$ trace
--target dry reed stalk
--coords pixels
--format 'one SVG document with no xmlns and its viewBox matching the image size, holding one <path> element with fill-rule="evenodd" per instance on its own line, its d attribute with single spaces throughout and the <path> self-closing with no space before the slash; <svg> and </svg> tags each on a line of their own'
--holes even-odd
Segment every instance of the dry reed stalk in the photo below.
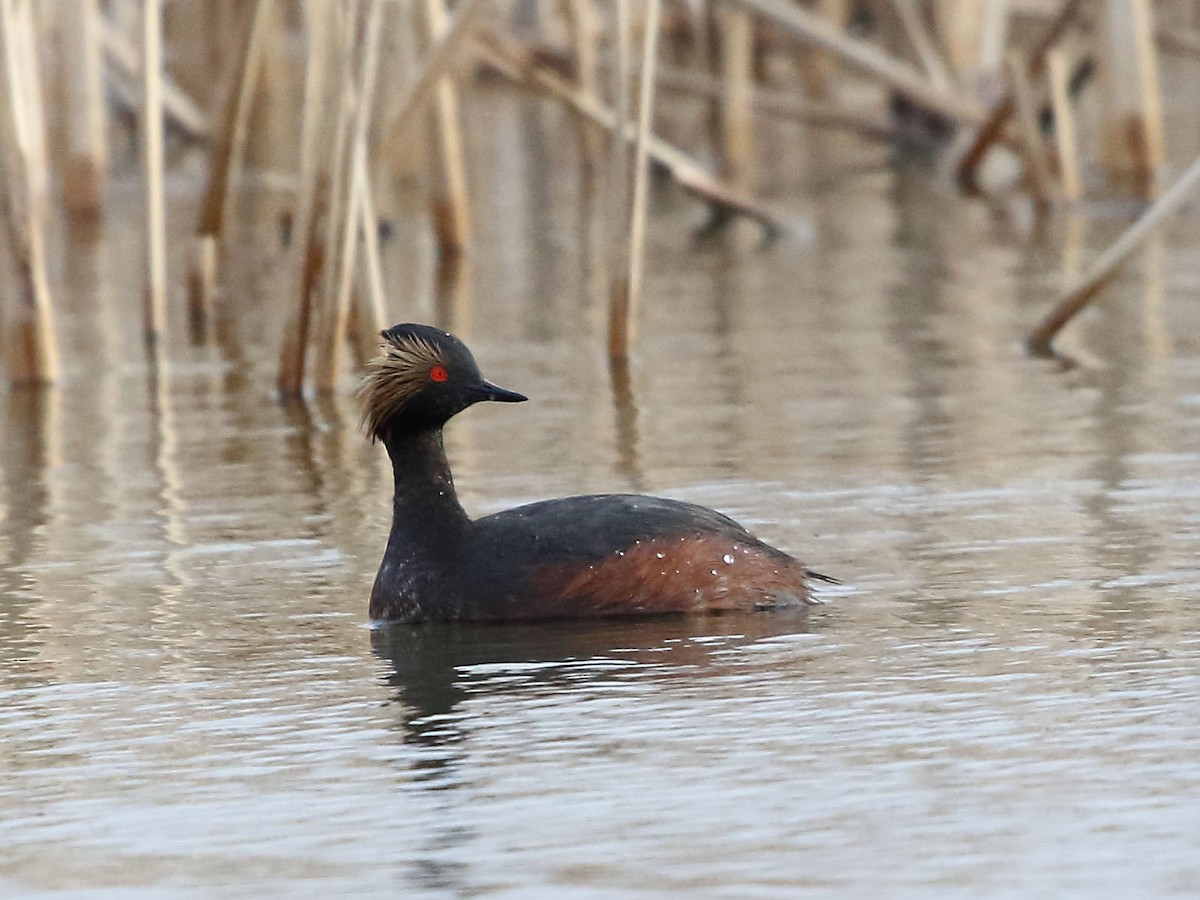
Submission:
<svg viewBox="0 0 1200 900">
<path fill-rule="evenodd" d="M 1071 202 L 1082 199 L 1082 189 L 1074 115 L 1069 94 L 1069 65 L 1065 52 L 1053 49 L 1047 56 L 1047 69 L 1051 92 L 1051 101 L 1054 119 L 1056 149 L 1063 197 Z"/>
<path fill-rule="evenodd" d="M 179 432 L 171 387 L 170 359 L 164 342 L 158 342 L 148 348 L 147 408 L 154 426 L 148 436 L 154 459 L 154 469 L 159 481 L 157 495 L 162 499 L 158 517 L 165 542 L 170 546 L 180 549 L 192 546 L 193 542 L 187 531 L 179 458 Z M 162 565 L 170 581 L 161 588 L 160 602 L 181 592 L 187 597 L 186 588 L 190 581 L 189 567 L 179 565 L 174 551 L 167 551 Z"/>
<path fill-rule="evenodd" d="M 961 123 L 976 124 L 983 120 L 985 111 L 974 99 L 956 90 L 941 90 L 918 71 L 865 42 L 845 35 L 815 14 L 783 0 L 722 0 L 723 3 L 737 5 L 781 26 L 799 39 L 835 54 L 845 63 L 871 76 L 892 90 L 904 96 L 917 105 Z"/>
<path fill-rule="evenodd" d="M 217 246 L 223 230 L 228 199 L 231 168 L 239 147 L 243 142 L 251 103 L 256 92 L 263 46 L 266 40 L 273 0 L 256 0 L 225 102 L 220 133 L 210 159 L 208 178 L 197 228 L 188 280 L 188 310 L 194 339 L 202 338 L 211 310 L 216 278 Z"/>
<path fill-rule="evenodd" d="M 301 124 L 301 137 L 296 212 L 293 222 L 293 239 L 288 252 L 288 282 L 296 305 L 289 314 L 285 327 L 280 353 L 277 388 L 281 395 L 298 396 L 302 390 L 311 314 L 314 241 L 319 240 L 320 226 L 317 206 L 322 184 L 319 154 L 322 132 L 323 112 L 328 106 L 325 98 L 329 55 L 332 51 L 325 0 L 307 0 L 303 7 L 306 38 L 306 65 Z"/>
<path fill-rule="evenodd" d="M 610 387 L 612 393 L 615 431 L 614 435 L 617 454 L 616 466 L 619 473 L 626 479 L 630 489 L 641 492 L 646 489 L 639 451 L 639 417 L 636 386 L 631 366 L 628 358 L 612 358 L 609 365 Z"/>
<path fill-rule="evenodd" d="M 438 326 L 454 333 L 465 333 L 469 331 L 473 315 L 473 271 L 469 255 L 459 257 L 438 259 L 433 275 L 432 319 Z"/>
<path fill-rule="evenodd" d="M 946 49 L 948 59 L 955 72 L 962 74 L 976 69 L 979 61 L 980 35 L 984 19 L 984 0 L 954 0 L 950 2 L 933 4 L 933 9 L 937 19 L 936 24 L 938 32 Z"/>
<path fill-rule="evenodd" d="M 227 135 L 231 145 L 228 155 L 222 204 L 226 210 L 230 204 L 228 183 L 234 167 L 242 165 L 246 155 L 245 150 L 249 137 L 249 124 L 256 97 L 270 95 L 269 73 L 273 60 L 278 63 L 279 55 L 273 51 L 278 43 L 278 38 L 272 39 L 282 31 L 281 4 L 275 0 L 257 0 L 250 29 L 248 54 L 240 60 L 235 81 L 236 88 L 232 127 Z"/>
<path fill-rule="evenodd" d="M 896 129 L 884 115 L 848 108 L 834 102 L 809 100 L 798 96 L 792 91 L 773 89 L 755 86 L 751 99 L 753 109 L 760 115 L 769 115 L 811 126 L 845 130 L 870 140 L 888 142 L 896 139 Z M 706 97 L 719 96 L 725 89 L 721 80 L 699 71 L 687 71 L 661 63 L 658 67 L 657 84 L 659 89 Z"/>
<path fill-rule="evenodd" d="M 943 91 L 951 91 L 954 87 L 954 81 L 940 55 L 920 11 L 914 4 L 914 0 L 892 0 L 907 39 L 926 74 L 937 89 Z"/>
<path fill-rule="evenodd" d="M 574 53 L 576 76 L 579 87 L 584 93 L 599 96 L 598 61 L 598 42 L 601 28 L 591 0 L 560 0 L 560 5 L 570 33 Z M 582 163 L 587 171 L 594 171 L 601 158 L 602 146 L 594 129 L 582 128 L 580 132 Z"/>
<path fill-rule="evenodd" d="M 359 198 L 360 226 L 363 243 L 363 267 L 367 288 L 365 305 L 360 296 L 358 342 L 358 361 L 363 364 L 378 353 L 378 333 L 387 326 L 386 299 L 383 279 L 378 230 L 379 225 L 371 190 L 365 146 L 355 156 L 354 179 Z"/>
<path fill-rule="evenodd" d="M 302 394 L 306 352 L 308 345 L 312 318 L 311 309 L 313 296 L 325 276 L 326 260 L 327 256 L 323 225 L 326 212 L 329 180 L 325 173 L 319 172 L 313 180 L 313 204 L 307 233 L 297 233 L 301 255 L 299 276 L 300 281 L 297 287 L 298 308 L 295 317 L 289 321 L 281 348 L 280 365 L 277 383 L 278 393 L 284 397 L 296 397 Z"/>
<path fill-rule="evenodd" d="M 315 297 L 314 348 L 315 354 L 314 381 L 320 390 L 331 390 L 336 382 L 336 359 L 341 343 L 335 343 L 334 332 L 337 326 L 337 289 L 340 282 L 337 268 L 340 257 L 338 250 L 343 244 L 349 204 L 354 195 L 350 182 L 355 103 L 354 73 L 352 64 L 358 23 L 353 8 L 333 6 L 329 25 L 336 52 L 331 54 L 334 96 L 332 111 L 335 117 L 330 154 L 327 165 L 329 176 L 326 194 L 324 234 L 322 252 L 323 267 L 322 278 Z"/>
<path fill-rule="evenodd" d="M 980 28 L 978 70 L 981 75 L 989 75 L 1000 71 L 1003 64 L 1005 50 L 1008 40 L 1011 10 L 1009 0 L 987 0 Z"/>
<path fill-rule="evenodd" d="M 153 345 L 161 338 L 165 329 L 167 280 L 166 265 L 165 205 L 163 178 L 163 115 L 161 95 L 162 46 L 161 0 L 143 0 L 143 99 L 141 121 L 146 189 L 147 278 L 143 311 L 143 327 L 146 340 Z"/>
<path fill-rule="evenodd" d="M 38 112 L 27 108 L 30 103 L 40 106 L 40 90 L 30 90 L 30 83 L 36 86 L 39 80 L 29 66 L 36 66 L 36 57 L 20 46 L 25 36 L 12 0 L 0 0 L 0 52 L 3 56 L 4 94 L 0 101 L 0 134 L 4 148 L 5 189 L 0 194 L 0 210 L 16 270 L 15 299 L 4 330 L 7 375 L 11 383 L 24 385 L 52 383 L 59 374 L 59 356 L 54 332 L 52 299 L 45 271 L 44 221 L 45 199 L 37 194 L 35 170 L 45 171 L 45 161 L 32 157 L 39 147 L 44 151 L 45 139 L 29 132 L 44 121 Z"/>
<path fill-rule="evenodd" d="M 719 110 L 717 135 L 719 142 L 715 149 L 719 173 L 730 186 L 751 195 L 755 182 L 756 157 L 754 142 L 753 115 L 755 48 L 755 23 L 750 13 L 742 9 L 722 7 L 717 9 L 715 17 L 719 42 Z M 747 222 L 730 222 L 728 214 L 719 208 L 713 208 L 707 230 L 711 233 L 729 225 L 730 238 L 738 244 L 747 244 L 751 238 Z"/>
<path fill-rule="evenodd" d="M 1159 180 L 1166 158 L 1161 97 L 1154 40 L 1153 14 L 1148 0 L 1108 0 L 1105 4 L 1105 31 L 1107 38 L 1108 52 L 1104 58 L 1107 103 L 1105 133 L 1105 159 L 1112 171 L 1133 177 L 1146 196 L 1158 194 Z"/>
<path fill-rule="evenodd" d="M 5 327 L 5 354 L 8 379 L 14 385 L 50 384 L 57 379 L 59 372 L 59 356 L 54 331 L 52 297 L 46 277 L 43 222 L 28 208 L 23 223 L 7 192 L 0 200 L 0 212 L 16 269 L 13 290 L 15 302 Z"/>
<path fill-rule="evenodd" d="M 1030 333 L 1026 340 L 1026 348 L 1035 355 L 1049 355 L 1053 353 L 1052 342 L 1057 333 L 1080 311 L 1084 308 L 1115 275 L 1138 247 L 1163 221 L 1180 207 L 1200 182 L 1200 158 L 1197 158 L 1174 184 L 1092 264 L 1079 282 L 1064 293 L 1057 304 Z"/>
<path fill-rule="evenodd" d="M 957 179 L 962 189 L 969 192 L 979 191 L 976 175 L 979 166 L 993 145 L 1001 139 L 1005 126 L 1015 110 L 1011 92 L 1006 92 L 996 103 L 977 132 L 971 146 L 963 156 L 957 168 Z M 1084 0 L 1064 0 L 1063 5 L 1031 52 L 1027 64 L 1030 78 L 1038 78 L 1044 73 L 1046 55 L 1059 41 L 1073 23 Z"/>
<path fill-rule="evenodd" d="M 29 143 L 30 176 L 33 194 L 41 204 L 45 204 L 47 199 L 49 177 L 44 100 L 38 56 L 38 49 L 41 45 L 37 24 L 34 19 L 35 5 L 30 2 L 16 4 L 13 8 L 15 32 L 19 39 L 14 51 L 19 57 L 23 76 L 19 83 L 22 94 L 22 114 L 28 121 L 25 138 Z"/>
<path fill-rule="evenodd" d="M 644 265 L 646 228 L 650 177 L 649 162 L 649 143 L 652 132 L 656 81 L 657 50 L 661 27 L 661 0 L 649 0 L 645 17 L 638 104 L 638 123 L 634 162 L 633 206 L 630 232 L 629 301 L 632 312 L 636 312 L 641 291 Z"/>
<path fill-rule="evenodd" d="M 749 13 L 741 9 L 719 9 L 721 49 L 720 60 L 723 86 L 721 117 L 722 144 L 719 156 L 722 161 L 722 176 L 734 187 L 740 190 L 752 190 L 754 182 L 755 150 L 753 139 L 753 117 L 752 113 L 754 50 L 754 22 Z"/>
<path fill-rule="evenodd" d="M 586 95 L 550 67 L 538 62 L 525 46 L 494 33 L 481 34 L 476 39 L 481 51 L 497 71 L 516 82 L 530 84 L 565 104 L 574 112 L 601 129 L 612 130 L 618 120 L 614 113 L 594 96 Z M 647 137 L 648 152 L 653 159 L 667 171 L 676 183 L 705 202 L 715 205 L 732 214 L 744 216 L 760 224 L 769 235 L 788 233 L 792 228 L 785 219 L 766 205 L 715 178 L 689 156 L 669 143 L 652 134 Z M 627 143 L 636 140 L 636 124 L 627 121 L 624 134 Z"/>
<path fill-rule="evenodd" d="M 385 18 L 380 77 L 382 85 L 395 85 L 396 89 L 380 92 L 381 107 L 376 114 L 381 128 L 376 154 L 389 175 L 400 182 L 405 181 L 415 182 L 425 171 L 424 151 L 428 148 L 423 144 L 419 146 L 405 134 L 394 135 L 392 128 L 405 97 L 405 86 L 415 83 L 422 58 L 428 56 L 428 48 L 420 49 L 415 28 L 411 24 L 414 13 L 411 0 L 390 3 L 385 10 Z"/>
<path fill-rule="evenodd" d="M 610 358 L 627 359 L 635 336 L 637 315 L 642 285 L 649 186 L 649 141 L 652 126 L 658 39 L 660 30 L 661 0 L 648 0 L 644 28 L 633 178 L 633 198 L 628 243 L 628 269 L 624 272 L 615 272 L 610 294 L 608 345 Z"/>
<path fill-rule="evenodd" d="M 361 272 L 358 268 L 358 253 L 355 249 L 353 264 L 356 268 L 343 277 L 350 282 L 350 293 L 346 314 L 346 333 L 355 352 L 355 360 L 361 366 L 378 354 L 378 334 L 387 326 L 378 241 L 378 222 L 370 192 L 370 185 L 365 152 L 355 151 L 353 179 L 354 202 L 352 212 L 356 220 L 355 241 L 362 240 Z M 366 282 L 364 291 L 362 281 Z"/>
<path fill-rule="evenodd" d="M 172 2 L 164 5 L 163 21 L 165 46 L 169 49 L 166 69 L 174 74 L 175 85 L 188 95 L 202 100 L 210 106 L 217 97 L 213 75 L 213 61 L 227 59 L 229 47 L 219 46 L 214 54 L 211 48 L 211 32 L 217 21 L 215 2 L 183 3 Z M 164 76 L 164 114 L 169 118 L 167 96 L 168 79 Z"/>
<path fill-rule="evenodd" d="M 457 90 L 451 77 L 443 76 L 438 80 L 435 99 L 434 126 L 431 132 L 433 147 L 431 162 L 433 170 L 431 204 L 439 252 L 443 255 L 461 253 L 469 243 L 472 230 Z M 451 24 L 444 0 L 425 0 L 424 19 L 431 45 L 445 36 Z"/>
<path fill-rule="evenodd" d="M 1045 147 L 1039 129 L 1037 111 L 1025 61 L 1018 52 L 1012 51 L 1007 60 L 1007 69 L 1009 77 L 1009 90 L 1012 96 L 1022 139 L 1022 145 L 1028 178 L 1035 202 L 1044 207 L 1052 201 L 1054 190 Z"/>
<path fill-rule="evenodd" d="M 1066 284 L 1078 283 L 1082 274 L 1084 263 L 1088 225 L 1087 219 L 1077 211 L 1068 211 L 1063 222 L 1060 257 L 1061 283 Z"/>
<path fill-rule="evenodd" d="M 707 97 L 701 113 L 701 123 L 708 146 L 717 154 L 721 153 L 722 141 L 723 98 L 725 87 L 721 71 L 719 32 L 717 21 L 719 11 L 715 4 L 705 3 L 698 8 L 693 18 L 695 65 L 716 88 Z M 720 209 L 712 208 L 709 215 L 715 219 L 722 215 Z M 803 62 L 809 57 L 801 55 L 801 74 L 807 73 Z M 659 67 L 659 81 L 661 86 L 663 66 Z M 812 92 L 819 93 L 819 89 L 813 86 Z"/>
<path fill-rule="evenodd" d="M 139 0 L 108 0 L 105 12 L 107 19 L 111 20 L 113 28 L 122 35 L 134 35 L 128 39 L 134 55 L 132 72 L 140 78 L 141 55 L 138 45 L 140 41 L 141 7 Z"/>
<path fill-rule="evenodd" d="M 118 30 L 102 16 L 98 16 L 96 23 L 100 47 L 110 75 L 115 76 L 110 82 L 114 90 L 120 94 L 126 105 L 136 108 L 141 88 L 132 86 L 139 78 L 141 61 L 139 51 L 135 43 Z M 164 115 L 171 124 L 190 140 L 207 141 L 210 137 L 211 126 L 207 113 L 164 72 L 162 76 L 162 96 Z"/>
<path fill-rule="evenodd" d="M 608 257 L 608 282 L 611 316 L 617 273 L 626 273 L 628 266 L 628 224 L 631 214 L 630 180 L 628 174 L 630 163 L 628 146 L 624 138 L 624 127 L 629 118 L 631 66 L 630 60 L 632 27 L 629 0 L 618 0 L 615 7 L 614 38 L 611 42 L 612 61 L 610 66 L 611 90 L 615 114 L 608 125 L 609 153 L 606 180 L 607 197 L 604 211 L 605 235 Z"/>
<path fill-rule="evenodd" d="M 353 128 L 350 140 L 347 172 L 342 182 L 346 195 L 341 220 L 333 219 L 340 231 L 340 249 L 335 278 L 331 278 L 329 283 L 337 288 L 332 304 L 326 303 L 323 327 L 319 335 L 314 376 L 318 390 L 331 390 L 336 386 L 341 348 L 346 341 L 348 317 L 350 313 L 362 206 L 368 180 L 354 178 L 356 159 L 361 156 L 359 164 L 365 172 L 368 132 L 373 104 L 375 84 L 378 67 L 383 8 L 382 0 L 368 0 L 362 41 L 364 46 L 357 83 L 350 96 L 357 108 L 352 110 Z"/>
<path fill-rule="evenodd" d="M 477 19 L 487 8 L 490 0 L 466 0 L 435 46 L 426 54 L 420 73 L 414 82 L 407 86 L 402 99 L 396 106 L 394 118 L 388 126 L 384 141 L 389 145 L 396 145 L 417 119 L 417 114 L 442 78 L 458 60 L 472 33 Z"/>
<path fill-rule="evenodd" d="M 929 4 L 932 8 L 934 20 L 946 51 L 946 57 L 959 82 L 978 89 L 986 95 L 997 89 L 990 81 L 1003 75 L 1009 19 L 1009 0 L 954 0 Z"/>
<path fill-rule="evenodd" d="M 67 121 L 69 149 L 62 179 L 62 193 L 64 205 L 69 212 L 95 216 L 102 209 L 108 157 L 104 99 L 103 70 L 99 0 L 81 0 L 73 15 L 64 16 L 63 25 L 65 46 L 67 89 Z"/>
</svg>

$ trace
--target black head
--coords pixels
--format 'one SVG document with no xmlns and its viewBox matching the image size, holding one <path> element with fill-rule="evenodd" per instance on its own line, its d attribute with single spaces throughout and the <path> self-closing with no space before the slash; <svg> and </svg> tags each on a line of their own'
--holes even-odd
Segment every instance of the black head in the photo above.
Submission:
<svg viewBox="0 0 1200 900">
<path fill-rule="evenodd" d="M 471 353 L 461 341 L 447 332 L 423 324 L 400 324 L 381 332 L 383 353 L 367 363 L 367 372 L 358 390 L 363 407 L 363 421 L 373 438 L 382 440 L 396 425 L 414 431 L 440 427 L 452 416 L 479 401 L 519 402 L 527 399 L 524 395 L 498 387 L 484 380 Z"/>
</svg>

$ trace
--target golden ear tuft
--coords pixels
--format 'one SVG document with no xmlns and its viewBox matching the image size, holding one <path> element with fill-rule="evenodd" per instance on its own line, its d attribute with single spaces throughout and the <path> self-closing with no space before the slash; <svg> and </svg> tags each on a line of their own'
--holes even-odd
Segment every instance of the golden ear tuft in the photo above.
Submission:
<svg viewBox="0 0 1200 900">
<path fill-rule="evenodd" d="M 423 337 L 410 334 L 393 334 L 386 331 L 380 334 L 384 339 L 381 345 L 382 354 L 366 363 L 366 373 L 357 391 L 363 409 L 362 422 L 374 439 L 380 439 L 385 424 L 402 410 L 406 403 L 426 385 L 430 368 L 444 363 L 437 348 Z"/>
</svg>

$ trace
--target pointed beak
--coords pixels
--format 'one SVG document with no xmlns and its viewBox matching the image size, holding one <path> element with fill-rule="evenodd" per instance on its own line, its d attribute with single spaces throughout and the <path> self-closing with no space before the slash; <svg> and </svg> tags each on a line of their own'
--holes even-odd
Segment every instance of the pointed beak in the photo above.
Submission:
<svg viewBox="0 0 1200 900">
<path fill-rule="evenodd" d="M 522 402 L 528 399 L 525 395 L 501 387 L 486 381 L 483 381 L 480 386 L 480 399 L 489 401 L 504 402 Z"/>
</svg>

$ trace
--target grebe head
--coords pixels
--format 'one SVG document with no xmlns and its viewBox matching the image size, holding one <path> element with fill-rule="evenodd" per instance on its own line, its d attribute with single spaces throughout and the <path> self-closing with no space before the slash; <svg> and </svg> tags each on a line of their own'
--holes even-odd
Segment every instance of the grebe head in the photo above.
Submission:
<svg viewBox="0 0 1200 900">
<path fill-rule="evenodd" d="M 444 331 L 423 324 L 399 324 L 382 332 L 381 355 L 371 360 L 357 392 L 363 407 L 363 422 L 373 439 L 383 440 L 394 430 L 418 431 L 441 427 L 453 415 L 480 401 L 520 402 L 528 399 L 523 395 L 494 385 L 483 378 L 471 353 L 459 339 Z"/>
</svg>

